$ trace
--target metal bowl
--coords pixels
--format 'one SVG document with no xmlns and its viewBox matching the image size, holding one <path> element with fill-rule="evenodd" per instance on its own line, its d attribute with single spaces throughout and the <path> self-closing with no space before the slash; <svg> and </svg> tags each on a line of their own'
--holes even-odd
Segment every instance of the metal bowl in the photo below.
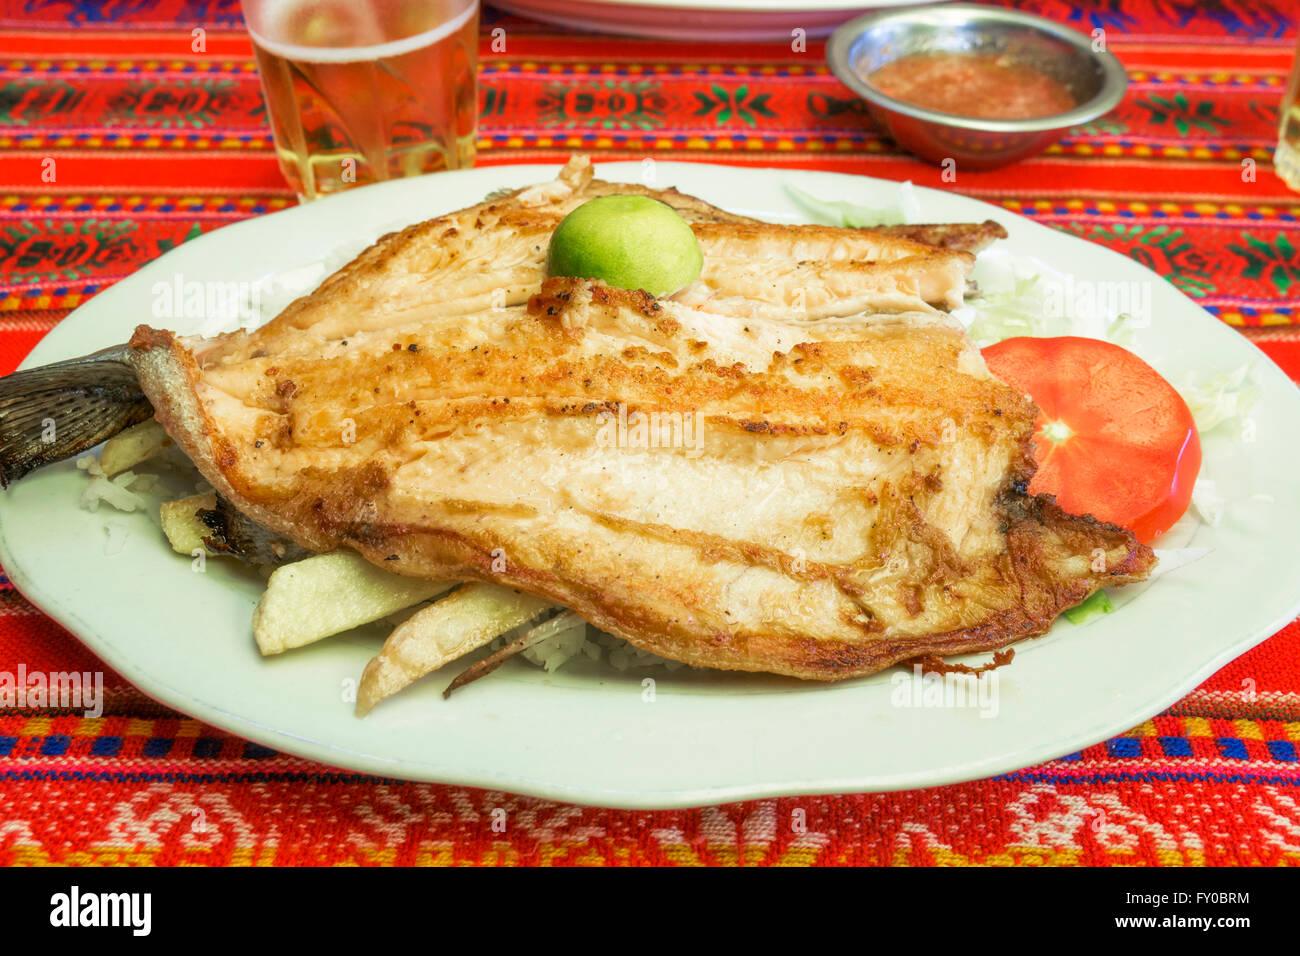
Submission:
<svg viewBox="0 0 1300 956">
<path fill-rule="evenodd" d="M 963 169 L 987 169 L 1011 163 L 1048 147 L 1073 126 L 1094 120 L 1117 106 L 1127 87 L 1127 72 L 1111 52 L 1094 50 L 1094 39 L 1048 19 L 1012 10 L 969 4 L 922 7 L 860 16 L 837 29 L 827 45 L 827 60 L 834 75 L 865 100 L 875 122 L 903 148 L 940 165 L 950 159 Z M 908 55 L 935 52 L 1004 54 L 1065 84 L 1079 105 L 1067 112 L 1024 120 L 988 119 L 960 116 L 927 109 L 886 95 L 865 79 L 870 73 L 887 63 Z"/>
</svg>

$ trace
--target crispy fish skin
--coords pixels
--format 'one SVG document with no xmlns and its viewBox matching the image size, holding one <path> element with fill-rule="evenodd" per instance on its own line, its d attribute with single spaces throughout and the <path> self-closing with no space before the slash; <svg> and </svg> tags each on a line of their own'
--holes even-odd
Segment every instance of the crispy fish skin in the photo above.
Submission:
<svg viewBox="0 0 1300 956">
<path fill-rule="evenodd" d="M 251 519 L 313 551 L 353 548 L 386 569 L 418 577 L 492 581 L 547 598 L 645 650 L 700 666 L 830 680 L 870 674 L 911 657 L 995 648 L 1044 632 L 1058 614 L 1103 586 L 1142 579 L 1155 556 L 1123 529 L 1064 513 L 1053 501 L 1024 494 L 1034 467 L 1031 446 L 1036 409 L 1027 398 L 990 376 L 960 328 L 941 314 L 864 315 L 819 321 L 759 317 L 745 321 L 583 280 L 551 279 L 523 306 L 403 323 L 341 337 L 271 328 L 209 340 L 188 340 L 142 326 L 130 342 L 140 381 L 168 432 L 218 490 Z M 618 433 L 619 413 L 660 413 L 679 447 L 654 447 Z"/>
<path fill-rule="evenodd" d="M 274 567 L 308 558 L 312 553 L 293 543 L 280 540 L 250 520 L 223 498 L 217 496 L 214 508 L 199 509 L 196 517 L 211 532 L 202 539 L 204 545 L 212 552 L 226 554 L 246 563 L 262 567 Z"/>
<path fill-rule="evenodd" d="M 873 231 L 883 235 L 906 238 L 943 249 L 958 250 L 975 254 L 989 247 L 997 240 L 1007 238 L 1007 230 L 993 219 L 978 223 L 908 224 L 874 227 Z"/>
</svg>

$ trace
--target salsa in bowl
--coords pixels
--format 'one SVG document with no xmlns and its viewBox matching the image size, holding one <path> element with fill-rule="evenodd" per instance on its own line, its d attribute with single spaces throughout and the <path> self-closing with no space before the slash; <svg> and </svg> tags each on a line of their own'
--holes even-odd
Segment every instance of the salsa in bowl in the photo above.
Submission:
<svg viewBox="0 0 1300 956">
<path fill-rule="evenodd" d="M 949 160 L 966 169 L 987 169 L 1013 162 L 1046 148 L 1073 126 L 1094 120 L 1117 106 L 1128 84 L 1124 68 L 1106 47 L 1104 34 L 1090 37 L 1047 19 L 1017 11 L 969 3 L 865 15 L 841 26 L 827 45 L 827 59 L 836 76 L 864 99 L 875 122 L 900 145 L 923 158 L 939 164 Z"/>
</svg>

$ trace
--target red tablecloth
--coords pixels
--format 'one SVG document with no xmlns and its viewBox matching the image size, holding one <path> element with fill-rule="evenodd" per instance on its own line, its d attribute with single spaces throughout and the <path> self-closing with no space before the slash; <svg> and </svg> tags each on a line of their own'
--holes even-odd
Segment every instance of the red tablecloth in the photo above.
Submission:
<svg viewBox="0 0 1300 956">
<path fill-rule="evenodd" d="M 166 710 L 109 672 L 106 713 L 96 720 L 61 711 L 0 710 L 0 863 L 218 864 L 467 863 L 1294 864 L 1300 862 L 1300 625 L 1292 624 L 1167 711 L 1125 735 L 1049 763 L 984 781 L 907 793 L 756 801 L 691 811 L 636 813 L 574 807 L 506 794 L 383 780 L 345 773 L 267 750 Z M 1045 155 L 1003 171 L 965 174 L 952 186 L 875 134 L 856 99 L 826 71 L 819 43 L 799 54 L 784 44 L 708 45 L 583 36 L 484 11 L 481 163 L 559 160 L 574 149 L 617 158 L 653 157 L 864 173 L 956 189 L 1124 252 L 1159 271 L 1300 378 L 1300 199 L 1271 173 L 1277 109 L 1295 43 L 1292 6 L 1232 0 L 1206 5 L 1178 0 L 1044 0 L 1017 4 L 1084 29 L 1102 28 L 1133 78 L 1126 100 L 1112 115 L 1073 132 Z M 71 308 L 167 249 L 193 236 L 294 202 L 274 164 L 253 61 L 233 0 L 12 0 L 0 3 L 0 369 L 7 373 Z M 72 637 L 30 606 L 0 575 L 0 670 L 97 670 L 103 666 Z M 506 27 L 506 52 L 493 52 L 486 36 L 493 25 Z M 495 807 L 509 812 L 506 833 L 489 826 Z M 206 29 L 206 52 L 190 51 L 194 27 Z M 41 180 L 47 158 L 56 162 L 55 183 Z M 807 818 L 806 833 L 788 825 L 797 809 Z"/>
</svg>

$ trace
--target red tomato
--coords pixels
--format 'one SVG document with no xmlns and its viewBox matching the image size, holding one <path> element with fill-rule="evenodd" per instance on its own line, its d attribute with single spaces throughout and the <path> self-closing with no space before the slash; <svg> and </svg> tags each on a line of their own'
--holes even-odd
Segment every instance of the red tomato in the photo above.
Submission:
<svg viewBox="0 0 1300 956">
<path fill-rule="evenodd" d="M 1035 433 L 1036 472 L 1028 491 L 1053 495 L 1068 512 L 1084 514 L 1131 529 L 1142 542 L 1150 544 L 1185 514 L 1202 459 L 1199 437 L 1188 406 L 1174 388 L 1150 366 L 1129 351 L 1101 340 L 1076 337 L 1039 338 L 1019 337 L 998 342 L 982 351 L 991 373 L 1030 396 L 1041 410 Z"/>
</svg>

